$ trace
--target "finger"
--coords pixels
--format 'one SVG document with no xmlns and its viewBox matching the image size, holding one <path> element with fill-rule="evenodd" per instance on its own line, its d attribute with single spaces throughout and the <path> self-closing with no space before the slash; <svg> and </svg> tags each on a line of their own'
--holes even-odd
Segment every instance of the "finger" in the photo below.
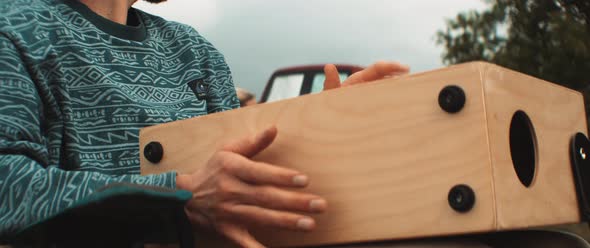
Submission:
<svg viewBox="0 0 590 248">
<path fill-rule="evenodd" d="M 230 205 L 227 210 L 236 220 L 242 223 L 249 223 L 247 224 L 275 228 L 298 231 L 311 231 L 316 227 L 315 220 L 309 217 L 293 213 L 275 210 L 267 209 L 255 206 L 247 205 Z"/>
<path fill-rule="evenodd" d="M 196 227 L 209 228 L 211 228 L 211 219 L 209 219 L 206 215 L 200 214 L 201 210 L 195 210 L 194 207 L 187 204 L 185 207 L 185 212 L 187 217 L 192 225 Z"/>
<path fill-rule="evenodd" d="M 245 228 L 232 224 L 227 224 L 219 224 L 218 227 L 219 232 L 221 233 L 232 241 L 244 248 L 264 248 L 265 246 L 258 242 Z"/>
<path fill-rule="evenodd" d="M 339 88 L 341 83 L 338 70 L 336 66 L 332 64 L 326 64 L 324 68 L 325 79 L 324 84 L 324 90 L 328 90 L 332 89 Z"/>
<path fill-rule="evenodd" d="M 249 205 L 255 205 L 270 209 L 292 211 L 316 213 L 324 212 L 327 208 L 327 201 L 318 196 L 310 194 L 290 191 L 269 186 L 249 186 L 247 192 L 240 201 Z"/>
<path fill-rule="evenodd" d="M 410 69 L 408 66 L 395 62 L 388 62 L 382 61 L 374 64 L 365 69 L 350 76 L 343 84 L 350 85 L 364 82 L 368 82 L 377 80 L 382 79 L 388 76 L 401 75 L 408 73 Z"/>
<path fill-rule="evenodd" d="M 290 169 L 261 162 L 256 162 L 242 156 L 235 154 L 235 157 L 230 154 L 228 155 L 232 157 L 227 158 L 224 164 L 225 169 L 232 175 L 250 184 L 265 185 L 271 185 L 289 187 L 305 187 L 309 182 L 308 177 L 297 171 Z"/>
<path fill-rule="evenodd" d="M 244 138 L 231 142 L 224 146 L 222 150 L 237 153 L 244 156 L 249 158 L 254 156 L 262 151 L 272 144 L 277 135 L 277 130 L 276 126 L 271 126 L 273 127 L 268 128 L 252 138 Z"/>
</svg>

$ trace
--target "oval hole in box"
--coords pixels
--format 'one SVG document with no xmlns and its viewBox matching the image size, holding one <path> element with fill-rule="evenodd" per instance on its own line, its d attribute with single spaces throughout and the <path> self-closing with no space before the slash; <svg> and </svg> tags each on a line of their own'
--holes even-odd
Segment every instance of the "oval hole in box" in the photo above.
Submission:
<svg viewBox="0 0 590 248">
<path fill-rule="evenodd" d="M 520 110 L 515 112 L 511 121 L 509 135 L 511 156 L 514 168 L 521 183 L 526 187 L 530 187 L 533 182 L 537 165 L 537 141 L 533 125 L 527 114 L 523 111 Z"/>
</svg>

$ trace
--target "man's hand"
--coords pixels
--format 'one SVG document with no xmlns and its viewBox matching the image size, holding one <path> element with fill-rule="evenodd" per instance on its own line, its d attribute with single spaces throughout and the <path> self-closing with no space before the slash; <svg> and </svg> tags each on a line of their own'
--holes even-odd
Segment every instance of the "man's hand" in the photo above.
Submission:
<svg viewBox="0 0 590 248">
<path fill-rule="evenodd" d="M 177 188 L 193 191 L 193 199 L 186 205 L 185 210 L 193 225 L 214 229 L 243 247 L 265 247 L 249 234 L 247 227 L 253 225 L 300 231 L 310 231 L 316 226 L 313 218 L 297 213 L 316 213 L 323 212 L 327 207 L 326 201 L 319 196 L 297 192 L 291 190 L 305 187 L 308 183 L 308 177 L 300 172 L 260 162 L 252 161 L 251 158 L 268 147 L 274 140 L 277 134 L 277 127 L 272 127 L 252 138 L 245 138 L 228 144 L 222 149 L 215 153 L 204 168 L 192 174 L 177 176 Z"/>
<path fill-rule="evenodd" d="M 410 69 L 409 67 L 396 62 L 390 62 L 382 61 L 376 63 L 361 71 L 355 73 L 341 83 L 338 71 L 335 65 L 329 64 L 324 67 L 324 72 L 326 76 L 324 84 L 324 90 L 327 90 L 346 86 L 374 81 L 382 79 L 389 77 L 394 77 L 402 75 L 409 73 Z"/>
</svg>

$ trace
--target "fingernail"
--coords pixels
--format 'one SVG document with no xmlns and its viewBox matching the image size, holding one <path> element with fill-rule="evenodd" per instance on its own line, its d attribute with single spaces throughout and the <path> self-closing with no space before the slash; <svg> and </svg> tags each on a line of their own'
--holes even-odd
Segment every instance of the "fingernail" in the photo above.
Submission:
<svg viewBox="0 0 590 248">
<path fill-rule="evenodd" d="M 314 226 L 314 220 L 310 218 L 302 218 L 297 221 L 297 228 L 304 230 L 311 230 Z"/>
<path fill-rule="evenodd" d="M 308 177 L 304 175 L 298 175 L 294 177 L 293 177 L 292 181 L 294 185 L 299 186 L 306 186 L 308 182 Z"/>
<path fill-rule="evenodd" d="M 326 209 L 326 205 L 327 205 L 326 201 L 322 199 L 315 199 L 311 201 L 310 200 L 309 207 L 310 211 L 319 212 L 323 211 Z"/>
</svg>

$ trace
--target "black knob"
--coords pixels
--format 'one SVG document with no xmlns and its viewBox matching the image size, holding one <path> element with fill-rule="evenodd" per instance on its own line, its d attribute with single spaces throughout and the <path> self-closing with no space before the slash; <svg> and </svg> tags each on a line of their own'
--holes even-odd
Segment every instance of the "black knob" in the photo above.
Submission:
<svg viewBox="0 0 590 248">
<path fill-rule="evenodd" d="M 570 144 L 570 162 L 572 167 L 574 181 L 577 193 L 578 203 L 582 220 L 586 221 L 590 220 L 590 187 L 587 186 L 590 185 L 590 141 L 584 133 L 577 133 L 572 137 Z"/>
<path fill-rule="evenodd" d="M 162 160 L 164 151 L 162 145 L 158 142 L 151 142 L 145 146 L 144 149 L 144 155 L 147 160 L 153 163 L 158 163 Z"/>
<path fill-rule="evenodd" d="M 438 99 L 439 105 L 445 112 L 451 113 L 456 113 L 462 110 L 464 106 L 466 101 L 466 97 L 464 91 L 460 87 L 453 85 L 447 86 L 440 91 Z"/>
<path fill-rule="evenodd" d="M 588 163 L 589 160 L 590 162 L 590 141 L 586 136 L 585 134 L 581 133 L 577 133 L 574 137 L 571 143 L 571 145 L 572 145 L 570 149 L 571 153 L 571 160 L 575 162 L 579 165 L 584 168 L 588 167 L 587 165 L 583 165 L 584 163 Z"/>
<path fill-rule="evenodd" d="M 448 195 L 448 201 L 451 208 L 458 212 L 463 213 L 470 211 L 473 207 L 476 199 L 474 191 L 467 185 L 458 185 L 453 187 L 450 191 Z"/>
</svg>

